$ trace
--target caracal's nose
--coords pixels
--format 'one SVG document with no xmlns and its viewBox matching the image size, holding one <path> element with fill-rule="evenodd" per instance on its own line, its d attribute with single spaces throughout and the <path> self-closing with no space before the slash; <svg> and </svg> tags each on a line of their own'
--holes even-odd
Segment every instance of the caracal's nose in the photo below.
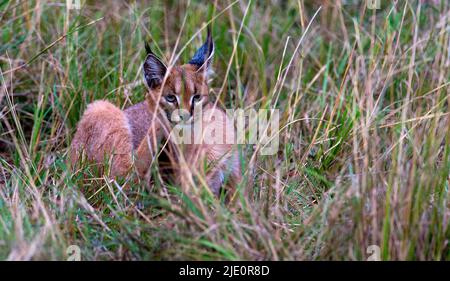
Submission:
<svg viewBox="0 0 450 281">
<path fill-rule="evenodd" d="M 185 110 L 175 110 L 172 114 L 171 119 L 172 119 L 171 121 L 176 123 L 181 122 L 186 122 L 190 120 L 191 116 L 189 112 Z"/>
<path fill-rule="evenodd" d="M 185 111 L 184 111 L 180 113 L 180 116 L 181 122 L 185 122 L 189 121 L 189 120 L 191 116 L 189 112 Z"/>
</svg>

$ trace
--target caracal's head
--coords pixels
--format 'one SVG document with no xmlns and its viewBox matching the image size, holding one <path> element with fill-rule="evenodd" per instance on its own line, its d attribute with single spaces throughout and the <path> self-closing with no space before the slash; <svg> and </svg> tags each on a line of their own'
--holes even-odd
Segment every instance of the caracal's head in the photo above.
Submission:
<svg viewBox="0 0 450 281">
<path fill-rule="evenodd" d="M 208 78 L 208 74 L 214 50 L 214 45 L 209 27 L 206 41 L 196 52 L 192 58 L 187 64 L 168 67 L 153 53 L 148 45 L 146 45 L 147 55 L 143 65 L 143 72 L 145 83 L 149 90 L 147 98 L 152 108 L 158 108 L 164 112 L 170 121 L 174 123 L 191 121 L 194 114 L 194 109 L 205 106 L 209 101 L 208 95 L 209 91 L 207 82 Z"/>
</svg>

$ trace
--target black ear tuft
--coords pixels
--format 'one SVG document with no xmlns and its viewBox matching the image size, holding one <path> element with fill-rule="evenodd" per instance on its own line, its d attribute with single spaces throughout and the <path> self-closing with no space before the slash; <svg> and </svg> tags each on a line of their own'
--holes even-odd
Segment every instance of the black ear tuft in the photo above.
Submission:
<svg viewBox="0 0 450 281">
<path fill-rule="evenodd" d="M 151 89 L 153 89 L 160 85 L 163 81 L 166 71 L 166 67 L 155 54 L 151 51 L 150 47 L 146 42 L 145 47 L 147 54 L 146 58 L 143 65 L 143 72 L 146 85 Z"/>
<path fill-rule="evenodd" d="M 197 66 L 200 70 L 200 68 L 204 68 L 204 71 L 208 69 L 211 63 L 212 58 L 214 51 L 214 44 L 212 39 L 211 30 L 209 26 L 208 25 L 207 32 L 207 37 L 205 42 L 196 52 L 192 58 L 188 63 Z"/>
<path fill-rule="evenodd" d="M 151 49 L 149 44 L 147 43 L 149 42 L 145 42 L 145 49 L 147 54 L 153 54 L 153 53 Z"/>
</svg>

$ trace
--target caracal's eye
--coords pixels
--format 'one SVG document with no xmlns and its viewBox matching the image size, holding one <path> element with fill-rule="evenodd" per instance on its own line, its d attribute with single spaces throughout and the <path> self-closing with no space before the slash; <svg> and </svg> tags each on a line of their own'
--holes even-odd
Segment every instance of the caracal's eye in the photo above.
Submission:
<svg viewBox="0 0 450 281">
<path fill-rule="evenodd" d="M 166 101 L 170 102 L 171 103 L 175 102 L 177 100 L 175 95 L 171 94 L 165 96 Z"/>
<path fill-rule="evenodd" d="M 197 94 L 193 96 L 193 102 L 198 102 L 199 100 L 200 102 L 201 96 Z"/>
</svg>

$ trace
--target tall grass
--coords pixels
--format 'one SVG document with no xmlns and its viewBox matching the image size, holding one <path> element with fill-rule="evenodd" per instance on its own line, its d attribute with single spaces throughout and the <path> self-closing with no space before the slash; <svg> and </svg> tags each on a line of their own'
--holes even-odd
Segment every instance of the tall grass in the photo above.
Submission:
<svg viewBox="0 0 450 281">
<path fill-rule="evenodd" d="M 450 4 L 446 1 L 382 1 L 380 9 L 368 9 L 363 1 L 230 1 L 163 1 L 109 2 L 87 1 L 80 10 L 68 10 L 64 1 L 6 1 L 0 1 L 0 259 L 19 260 L 66 259 L 68 245 L 80 246 L 82 260 L 159 260 L 164 259 L 217 260 L 366 260 L 372 253 L 367 247 L 378 246 L 382 260 L 450 260 L 449 188 L 450 154 L 449 84 L 450 78 Z M 141 80 L 140 67 L 144 57 L 144 41 L 150 41 L 156 53 L 168 60 L 193 38 L 180 55 L 180 62 L 186 62 L 205 37 L 205 32 L 196 33 L 210 20 L 216 45 L 212 91 L 225 108 L 280 108 L 280 148 L 275 156 L 258 155 L 252 145 L 241 145 L 240 150 L 245 179 L 238 187 L 238 200 L 233 207 L 227 206 L 200 187 L 192 186 L 192 192 L 183 193 L 180 188 L 162 183 L 155 166 L 153 185 L 135 182 L 132 174 L 124 179 L 112 179 L 86 166 L 74 173 L 67 166 L 67 152 L 78 121 L 87 104 L 97 99 L 107 99 L 123 108 L 143 100 L 146 91 Z M 321 5 L 317 18 L 312 19 Z"/>
</svg>

